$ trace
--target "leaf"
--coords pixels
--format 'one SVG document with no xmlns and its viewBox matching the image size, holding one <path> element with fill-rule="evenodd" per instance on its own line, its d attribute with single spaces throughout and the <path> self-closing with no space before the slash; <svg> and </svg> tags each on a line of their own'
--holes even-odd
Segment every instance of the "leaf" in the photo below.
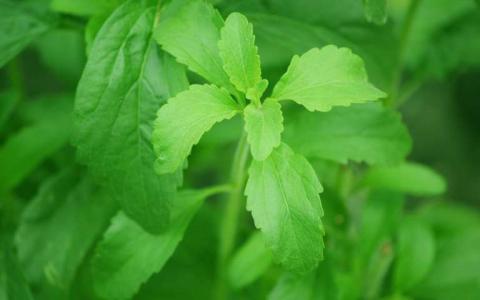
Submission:
<svg viewBox="0 0 480 300">
<path fill-rule="evenodd" d="M 260 161 L 265 159 L 269 156 L 273 149 L 279 146 L 281 141 L 281 134 L 283 130 L 283 118 L 280 104 L 275 100 L 269 97 L 259 108 L 253 103 L 249 104 L 244 110 L 245 130 L 248 135 L 248 141 L 251 147 L 253 158 Z"/>
<path fill-rule="evenodd" d="M 450 236 L 437 244 L 434 263 L 432 267 L 424 280 L 411 291 L 415 299 L 442 300 L 453 299 L 459 295 L 464 299 L 476 299 L 480 297 L 480 287 L 478 283 L 480 279 L 480 257 L 477 252 L 480 246 L 480 233 L 478 228 L 471 228 Z"/>
<path fill-rule="evenodd" d="M 87 165 L 94 176 L 108 188 L 127 214 L 147 230 L 158 233 L 168 224 L 168 209 L 176 189 L 177 175 L 158 176 L 155 172 L 153 166 L 155 159 L 154 151 L 151 142 L 152 128 L 155 112 L 167 99 L 188 86 L 183 68 L 165 53 L 161 53 L 152 38 L 152 30 L 154 21 L 155 7 L 147 7 L 140 1 L 129 0 L 115 11 L 104 24 L 93 44 L 89 58 L 77 90 L 75 110 L 75 130 L 74 143 L 77 147 L 79 160 Z"/>
<path fill-rule="evenodd" d="M 4 128 L 3 128 L 9 119 L 18 101 L 19 97 L 18 93 L 16 91 L 12 90 L 8 90 L 6 91 L 2 91 L 0 94 L 0 134 Z"/>
<path fill-rule="evenodd" d="M 430 229 L 417 219 L 413 218 L 405 218 L 398 231 L 396 257 L 395 266 L 393 274 L 393 284 L 396 292 L 402 293 L 409 290 L 422 281 L 432 266 L 434 261 L 435 251 L 435 242 L 433 234 Z"/>
<path fill-rule="evenodd" d="M 268 269 L 271 266 L 272 262 L 271 252 L 266 247 L 262 234 L 258 232 L 251 235 L 249 238 L 234 255 L 229 266 L 229 279 L 232 286 L 236 289 L 240 289 L 252 283 L 262 276 Z"/>
<path fill-rule="evenodd" d="M 184 191 L 178 193 L 172 208 L 172 219 L 168 228 L 160 234 L 153 235 L 145 231 L 122 213 L 115 216 L 110 226 L 95 251 L 92 263 L 95 288 L 97 295 L 109 299 L 127 299 L 133 296 L 142 284 L 153 274 L 160 271 L 168 260 L 181 240 L 190 221 L 202 204 L 204 199 L 212 194 L 209 190 L 203 191 Z"/>
<path fill-rule="evenodd" d="M 415 163 L 410 163 L 406 162 L 395 166 L 387 167 L 375 167 L 368 170 L 362 182 L 364 185 L 374 188 L 386 189 L 419 196 L 432 196 L 444 193 L 446 189 L 446 184 L 444 179 L 434 171 L 426 166 Z"/>
<path fill-rule="evenodd" d="M 23 128 L 18 132 L 10 136 L 0 148 L 0 194 L 16 187 L 27 176 L 47 158 L 66 145 L 70 137 L 71 129 L 71 120 L 70 113 L 60 110 L 45 120 L 37 122 L 32 125 Z"/>
<path fill-rule="evenodd" d="M 6 292 L 5 299 L 26 300 L 33 300 L 32 294 L 23 274 L 21 269 L 17 258 L 14 252 L 13 248 L 11 248 L 10 242 L 3 241 L 4 245 L 3 256 L 1 251 L 0 254 L 0 274 L 2 271 L 2 255 L 5 274 L 5 280 Z M 0 297 L 2 295 L 0 289 Z"/>
<path fill-rule="evenodd" d="M 262 79 L 261 74 L 260 60 L 255 43 L 255 38 L 253 34 L 253 27 L 248 21 L 246 17 L 238 13 L 232 13 L 227 18 L 224 26 L 221 30 L 221 38 L 218 44 L 220 56 L 223 62 L 223 67 L 225 71 L 229 76 L 230 80 L 238 90 L 246 94 L 250 89 L 255 89 Z M 260 96 L 254 100 L 259 100 Z"/>
<path fill-rule="evenodd" d="M 361 103 L 375 100 L 387 96 L 368 82 L 367 76 L 362 59 L 354 54 L 347 48 L 338 48 L 332 44 L 321 49 L 315 48 L 310 50 L 301 56 L 294 56 L 287 71 L 276 85 L 271 96 L 279 100 L 292 100 L 304 106 L 311 111 L 329 111 L 335 106 L 348 106 L 354 103 Z"/>
<path fill-rule="evenodd" d="M 350 160 L 358 162 L 366 162 L 370 164 L 392 164 L 402 162 L 410 151 L 412 142 L 407 129 L 403 124 L 399 114 L 376 103 L 353 105 L 348 108 L 338 107 L 326 113 L 313 113 L 302 111 L 287 120 L 292 120 L 286 123 L 285 128 L 284 139 L 297 151 L 308 157 L 313 157 L 331 160 L 345 164 Z"/>
<path fill-rule="evenodd" d="M 171 173 L 180 168 L 190 153 L 193 146 L 198 143 L 203 134 L 210 130 L 215 123 L 231 118 L 241 110 L 236 102 L 232 99 L 226 90 L 218 88 L 213 85 L 192 85 L 189 89 L 168 100 L 167 104 L 158 110 L 157 117 L 154 124 L 153 143 L 157 157 L 155 164 L 156 170 L 159 174 Z"/>
<path fill-rule="evenodd" d="M 320 17 L 320 13 L 334 16 L 332 25 L 323 21 L 312 25 L 305 22 L 307 9 L 299 3 L 311 0 L 302 0 L 295 2 L 288 0 L 281 0 L 289 3 L 282 3 L 282 8 L 292 10 L 288 7 L 295 4 L 299 10 L 298 20 L 283 17 L 276 15 L 260 14 L 256 11 L 247 14 L 248 19 L 254 26 L 256 41 L 262 61 L 263 68 L 274 68 L 274 70 L 283 70 L 289 63 L 293 55 L 299 55 L 315 47 L 321 47 L 331 44 L 349 48 L 363 59 L 371 82 L 385 90 L 389 88 L 396 72 L 396 62 L 398 49 L 392 23 L 381 26 L 370 24 L 362 24 L 364 19 L 361 0 L 323 1 L 318 1 L 312 5 L 320 5 L 321 9 L 311 9 L 315 17 Z M 348 9 L 348 13 L 344 8 L 346 4 L 349 8 L 355 5 L 359 5 L 359 17 L 339 27 L 338 22 L 349 13 L 355 11 Z M 335 9 L 331 10 L 335 6 L 341 13 L 336 13 Z M 343 3 L 347 1 L 352 3 Z"/>
<path fill-rule="evenodd" d="M 282 143 L 265 161 L 253 161 L 250 167 L 248 181 L 245 193 L 247 197 L 247 209 L 252 212 L 256 227 L 262 230 L 267 246 L 272 250 L 275 261 L 280 263 L 286 268 L 295 272 L 304 273 L 312 270 L 323 257 L 323 239 L 324 231 L 321 219 L 323 212 L 319 195 L 323 189 L 319 182 L 313 169 L 307 161 L 302 156 L 294 154 L 292 150 L 286 145 Z"/>
<path fill-rule="evenodd" d="M 100 14 L 110 11 L 124 1 L 122 0 L 52 0 L 51 5 L 52 10 L 57 11 L 63 13 L 76 15 L 83 16 L 88 16 Z"/>
<path fill-rule="evenodd" d="M 95 240 L 105 227 L 116 209 L 115 205 L 108 195 L 96 188 L 88 178 L 82 177 L 73 170 L 69 169 L 45 181 L 36 196 L 26 208 L 20 221 L 20 225 L 15 237 L 15 243 L 18 249 L 20 262 L 29 281 L 37 285 L 47 283 L 63 290 L 67 290 L 75 276 L 77 269 Z"/>
<path fill-rule="evenodd" d="M 217 85 L 222 86 L 231 90 L 231 86 L 229 79 L 222 66 L 222 61 L 219 54 L 218 41 L 220 38 L 220 30 L 224 23 L 220 14 L 211 5 L 201 0 L 195 0 L 191 1 L 174 1 L 168 6 L 155 31 L 155 39 L 162 47 L 166 51 L 173 55 L 180 63 L 184 64 L 192 71 L 203 77 L 207 80 Z"/>
<path fill-rule="evenodd" d="M 369 22 L 379 25 L 382 25 L 386 23 L 387 19 L 387 0 L 363 0 L 364 10 L 366 18 Z"/>
<path fill-rule="evenodd" d="M 317 269 L 304 275 L 299 276 L 298 274 L 286 273 L 281 277 L 268 297 L 269 300 L 295 300 L 299 299 L 306 300 L 336 300 L 341 298 L 335 281 L 334 274 L 331 263 L 325 261 L 320 264 Z"/>
<path fill-rule="evenodd" d="M 22 50 L 36 38 L 51 28 L 55 24 L 55 20 L 51 17 L 37 10 L 35 10 L 33 6 L 29 6 L 22 3 L 5 0 L 0 0 L 0 68 L 4 66 L 7 62 L 13 58 Z"/>
</svg>

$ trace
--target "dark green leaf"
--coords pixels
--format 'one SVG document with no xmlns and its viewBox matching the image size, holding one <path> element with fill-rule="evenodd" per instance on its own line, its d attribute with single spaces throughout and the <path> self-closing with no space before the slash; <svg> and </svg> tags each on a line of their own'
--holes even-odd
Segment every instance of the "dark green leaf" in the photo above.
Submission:
<svg viewBox="0 0 480 300">
<path fill-rule="evenodd" d="M 33 6 L 32 7 L 25 5 L 19 1 L 0 0 L 0 67 L 2 67 L 22 50 L 31 42 L 40 35 L 45 32 L 53 26 L 54 21 L 51 17 L 47 16 L 42 12 L 35 10 Z"/>
<path fill-rule="evenodd" d="M 37 285 L 47 283 L 60 289 L 67 290 L 71 283 L 79 266 L 93 242 L 105 227 L 116 209 L 114 203 L 109 196 L 94 186 L 88 178 L 82 178 L 72 170 L 67 170 L 44 182 L 37 195 L 27 207 L 22 217 L 19 228 L 16 234 L 15 242 L 19 252 L 19 258 L 29 281 Z"/>
<path fill-rule="evenodd" d="M 387 0 L 363 0 L 365 15 L 368 21 L 372 23 L 374 23 L 378 25 L 381 25 L 385 23 L 387 19 Z"/>
<path fill-rule="evenodd" d="M 346 108 L 336 108 L 326 113 L 319 113 L 299 112 L 291 122 L 287 122 L 284 135 L 286 140 L 297 151 L 309 157 L 316 157 L 344 163 L 350 160 L 360 162 L 364 161 L 370 164 L 388 164 L 401 162 L 409 152 L 411 147 L 411 139 L 398 114 L 378 104 L 361 104 Z"/>
<path fill-rule="evenodd" d="M 131 0 L 119 7 L 107 20 L 98 34 L 93 46 L 77 91 L 75 111 L 75 134 L 74 143 L 78 148 L 78 158 L 89 166 L 91 172 L 109 188 L 126 213 L 148 230 L 154 232 L 160 232 L 168 223 L 168 206 L 174 196 L 177 179 L 175 175 L 158 176 L 154 171 L 153 166 L 155 158 L 151 140 L 152 124 L 157 110 L 166 100 L 187 86 L 184 70 L 167 55 L 160 52 L 152 37 L 154 23 L 155 7 L 145 6 L 144 2 Z"/>
<path fill-rule="evenodd" d="M 150 276 L 160 271 L 173 253 L 178 244 L 182 239 L 185 231 L 190 221 L 206 198 L 212 193 L 207 190 L 203 191 L 184 191 L 178 193 L 172 208 L 172 219 L 168 228 L 161 234 L 153 235 L 145 231 L 121 212 L 113 219 L 111 224 L 97 248 L 92 262 L 94 283 L 97 294 L 108 299 L 127 299 L 133 296 L 139 288 Z"/>
</svg>

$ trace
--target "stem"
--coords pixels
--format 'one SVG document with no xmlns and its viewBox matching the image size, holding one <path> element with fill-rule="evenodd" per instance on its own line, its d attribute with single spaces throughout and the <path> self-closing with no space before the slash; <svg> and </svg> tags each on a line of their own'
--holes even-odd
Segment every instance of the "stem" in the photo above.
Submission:
<svg viewBox="0 0 480 300">
<path fill-rule="evenodd" d="M 246 177 L 246 166 L 249 156 L 249 149 L 245 132 L 244 132 L 238 144 L 232 165 L 231 174 L 232 189 L 225 204 L 223 220 L 220 229 L 218 256 L 216 291 L 216 298 L 220 300 L 228 298 L 229 289 L 227 278 L 228 263 L 235 245 L 239 219 L 244 201 L 243 191 Z"/>
<path fill-rule="evenodd" d="M 406 48 L 408 44 L 408 41 L 414 19 L 419 7 L 421 0 L 412 0 L 408 8 L 402 27 L 400 32 L 399 43 L 398 57 L 397 58 L 396 69 L 390 90 L 390 96 L 386 102 L 386 106 L 394 107 L 396 104 L 400 86 L 402 74 L 404 67 L 404 61 Z"/>
</svg>

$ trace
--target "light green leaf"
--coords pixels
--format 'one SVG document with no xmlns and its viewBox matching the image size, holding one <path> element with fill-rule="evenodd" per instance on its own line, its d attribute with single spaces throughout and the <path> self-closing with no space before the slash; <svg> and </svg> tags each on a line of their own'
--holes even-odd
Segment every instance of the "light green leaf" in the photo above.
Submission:
<svg viewBox="0 0 480 300">
<path fill-rule="evenodd" d="M 180 63 L 184 64 L 192 71 L 200 75 L 212 83 L 228 88 L 230 91 L 231 85 L 229 79 L 222 66 L 222 61 L 219 54 L 218 43 L 220 36 L 220 30 L 224 24 L 222 17 L 211 5 L 202 0 L 194 0 L 192 1 L 173 1 L 165 10 L 156 29 L 155 34 L 155 38 L 162 48 L 174 56 Z"/>
<path fill-rule="evenodd" d="M 60 289 L 67 290 L 75 276 L 77 269 L 95 240 L 105 227 L 117 208 L 109 196 L 95 187 L 89 179 L 73 170 L 69 169 L 45 181 L 35 198 L 30 202 L 21 218 L 20 225 L 15 238 L 15 242 L 19 252 L 19 259 L 29 281 L 37 285 L 47 283 Z"/>
<path fill-rule="evenodd" d="M 204 191 L 184 191 L 178 193 L 172 208 L 172 219 L 168 228 L 160 234 L 154 235 L 148 233 L 122 213 L 114 217 L 111 225 L 105 233 L 103 239 L 96 249 L 92 263 L 94 283 L 96 292 L 99 296 L 109 299 L 127 299 L 132 297 L 143 283 L 152 275 L 160 271 L 170 257 L 181 240 L 190 221 L 202 204 L 204 199 L 212 193 L 206 190 Z"/>
<path fill-rule="evenodd" d="M 379 25 L 385 24 L 387 19 L 387 0 L 363 0 L 364 8 L 365 15 L 367 20 L 372 23 Z"/>
<path fill-rule="evenodd" d="M 252 89 L 257 90 L 257 86 L 262 79 L 261 75 L 260 58 L 257 52 L 257 48 L 255 45 L 255 38 L 253 34 L 253 27 L 248 21 L 246 17 L 238 13 L 232 13 L 227 18 L 224 26 L 221 31 L 221 38 L 218 44 L 221 58 L 223 62 L 223 68 L 229 76 L 230 80 L 237 89 L 245 94 Z M 259 100 L 259 97 L 254 99 Z"/>
<path fill-rule="evenodd" d="M 438 195 L 444 193 L 446 189 L 446 184 L 444 179 L 433 170 L 426 166 L 415 163 L 403 163 L 398 165 L 389 167 L 374 167 L 367 171 L 363 180 L 363 185 L 370 186 L 368 187 L 386 189 L 419 196 L 429 196 Z"/>
<path fill-rule="evenodd" d="M 245 193 L 247 197 L 247 209 L 251 211 L 257 228 L 262 229 L 267 245 L 272 251 L 275 261 L 280 263 L 286 268 L 295 272 L 304 273 L 313 270 L 323 257 L 323 240 L 324 230 L 321 220 L 323 213 L 319 195 L 323 189 L 319 182 L 313 169 L 304 157 L 295 154 L 287 145 L 281 144 L 265 161 L 253 161 L 249 171 L 249 177 Z"/>
<path fill-rule="evenodd" d="M 203 134 L 207 132 L 215 123 L 231 118 L 241 110 L 236 102 L 232 99 L 226 90 L 218 88 L 213 85 L 192 85 L 189 89 L 168 100 L 168 103 L 158 110 L 157 117 L 154 124 L 153 143 L 157 157 L 155 164 L 156 171 L 161 174 L 174 172 L 180 168 L 190 153 L 193 146 L 198 143 Z"/>
<path fill-rule="evenodd" d="M 350 160 L 358 162 L 366 162 L 370 164 L 389 164 L 398 163 L 403 160 L 410 151 L 412 142 L 407 129 L 402 122 L 399 114 L 376 103 L 353 105 L 348 108 L 338 107 L 326 113 L 313 113 L 302 111 L 287 120 L 292 120 L 286 123 L 285 128 L 284 139 L 297 151 L 308 157 L 314 157 L 331 160 L 342 163 L 346 163 Z"/>
<path fill-rule="evenodd" d="M 265 245 L 264 239 L 261 233 L 258 232 L 253 234 L 235 254 L 232 259 L 229 268 L 229 279 L 232 286 L 237 289 L 240 289 L 252 283 L 265 273 L 272 264 L 272 258 L 270 250 Z"/>
<path fill-rule="evenodd" d="M 46 120 L 39 121 L 27 127 L 23 128 L 18 132 L 10 136 L 0 148 L 0 193 L 7 191 L 16 187 L 32 171 L 43 161 L 50 156 L 66 145 L 69 140 L 71 132 L 71 117 L 69 111 L 60 110 L 53 114 Z"/>
<path fill-rule="evenodd" d="M 411 218 L 405 218 L 400 227 L 398 233 L 397 241 L 395 266 L 393 274 L 393 283 L 395 291 L 400 293 L 408 291 L 417 284 L 422 281 L 429 271 L 433 264 L 435 253 L 435 242 L 433 234 L 430 229 L 417 219 Z"/>
<path fill-rule="evenodd" d="M 275 147 L 279 147 L 281 140 L 281 134 L 283 130 L 283 118 L 280 104 L 275 99 L 269 98 L 258 107 L 253 103 L 249 104 L 244 110 L 245 128 L 253 157 L 257 160 L 263 160 L 267 158 Z"/>
<path fill-rule="evenodd" d="M 168 212 L 169 202 L 173 199 L 178 179 L 175 175 L 159 176 L 155 173 L 153 166 L 155 157 L 151 141 L 151 134 L 156 111 L 166 100 L 187 87 L 187 82 L 184 69 L 169 56 L 161 52 L 152 38 L 155 11 L 155 7 L 145 6 L 142 1 L 130 0 L 115 10 L 102 27 L 95 40 L 86 66 L 78 87 L 75 108 L 75 132 L 74 143 L 77 147 L 79 160 L 88 165 L 93 175 L 111 190 L 112 194 L 121 205 L 126 214 L 138 222 L 146 229 L 152 232 L 160 232 L 169 222 Z"/>
<path fill-rule="evenodd" d="M 34 8 L 17 1 L 0 0 L 0 67 L 3 67 L 7 62 L 13 58 L 31 42 L 40 35 L 53 27 L 55 20 Z"/>
<path fill-rule="evenodd" d="M 273 91 L 272 97 L 281 100 L 292 100 L 304 106 L 311 111 L 328 111 L 337 106 L 348 106 L 354 103 L 361 103 L 369 101 L 373 101 L 386 96 L 383 92 L 377 89 L 368 82 L 367 76 L 362 59 L 346 48 L 338 48 L 332 44 L 321 49 L 315 48 L 310 50 L 301 56 L 294 56 L 287 71 L 276 85 Z"/>
</svg>

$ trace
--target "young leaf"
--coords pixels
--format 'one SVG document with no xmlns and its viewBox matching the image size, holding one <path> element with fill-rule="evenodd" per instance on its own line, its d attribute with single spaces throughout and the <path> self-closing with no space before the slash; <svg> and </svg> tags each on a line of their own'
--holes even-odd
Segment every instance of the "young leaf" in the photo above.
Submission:
<svg viewBox="0 0 480 300">
<path fill-rule="evenodd" d="M 324 246 L 323 241 L 324 230 L 321 220 L 323 213 L 319 195 L 323 190 L 312 167 L 302 156 L 294 154 L 292 150 L 286 145 L 282 143 L 265 161 L 253 161 L 249 171 L 249 177 L 245 193 L 247 197 L 247 207 L 252 213 L 256 226 L 262 230 L 267 244 L 271 249 L 275 260 L 294 272 L 303 273 L 310 271 L 317 266 L 318 262 L 322 259 Z"/>
<path fill-rule="evenodd" d="M 401 293 L 409 290 L 424 279 L 434 262 L 435 250 L 435 242 L 433 234 L 430 229 L 417 219 L 411 218 L 405 218 L 399 229 L 398 236 L 395 267 L 393 274 L 393 283 L 395 291 Z"/>
<path fill-rule="evenodd" d="M 108 195 L 96 188 L 88 178 L 82 178 L 72 170 L 66 170 L 45 182 L 41 187 L 39 193 L 27 207 L 21 219 L 20 226 L 16 234 L 15 242 L 19 252 L 19 258 L 29 281 L 36 284 L 47 283 L 62 289 L 68 289 L 76 273 L 78 267 L 84 258 L 94 241 L 105 227 L 117 208 Z"/>
<path fill-rule="evenodd" d="M 121 205 L 126 214 L 138 222 L 147 230 L 159 233 L 169 222 L 168 212 L 169 202 L 173 199 L 176 188 L 177 179 L 175 175 L 158 176 L 153 169 L 155 157 L 151 141 L 152 124 L 155 117 L 155 112 L 167 99 L 188 86 L 184 69 L 165 53 L 161 53 L 152 38 L 152 31 L 154 23 L 155 7 L 146 6 L 143 1 L 130 0 L 116 9 L 104 24 L 92 46 L 91 53 L 78 87 L 75 108 L 75 131 L 74 144 L 78 147 L 78 158 L 88 165 L 92 173 L 110 189 L 114 197 Z"/>
<path fill-rule="evenodd" d="M 384 25 L 387 19 L 387 0 L 363 0 L 364 10 L 366 18 L 369 22 L 379 25 Z"/>
<path fill-rule="evenodd" d="M 321 49 L 315 48 L 310 50 L 301 56 L 294 56 L 287 71 L 276 85 L 273 91 L 272 97 L 281 100 L 292 100 L 304 106 L 311 111 L 328 111 L 337 106 L 349 106 L 354 103 L 361 103 L 375 100 L 387 96 L 383 92 L 377 89 L 368 82 L 367 76 L 362 59 L 346 48 L 338 48 L 332 44 Z"/>
<path fill-rule="evenodd" d="M 283 118 L 280 104 L 275 99 L 269 98 L 260 106 L 256 106 L 253 102 L 244 109 L 245 129 L 248 135 L 248 141 L 251 147 L 251 151 L 254 159 L 261 161 L 268 157 L 274 148 L 280 145 L 281 134 L 283 130 Z"/>
<path fill-rule="evenodd" d="M 192 85 L 189 89 L 168 100 L 168 103 L 159 109 L 157 115 L 154 126 L 153 139 L 153 143 L 157 157 L 155 164 L 156 170 L 159 174 L 171 173 L 179 169 L 182 165 L 190 153 L 193 146 L 198 143 L 203 134 L 209 130 L 215 123 L 231 118 L 241 110 L 236 102 L 232 99 L 226 90 L 218 88 L 213 85 Z"/>
<path fill-rule="evenodd" d="M 224 71 L 217 44 L 220 37 L 220 30 L 224 23 L 222 18 L 218 11 L 214 9 L 212 5 L 203 0 L 195 0 L 191 1 L 173 1 L 164 13 L 165 17 L 160 19 L 160 22 L 155 31 L 155 38 L 164 50 L 175 56 L 180 63 L 184 64 L 192 71 L 200 75 L 212 83 L 228 88 L 231 87 L 228 76 Z M 174 4 L 178 4 L 176 8 Z"/>
<path fill-rule="evenodd" d="M 221 31 L 221 38 L 218 45 L 223 63 L 223 68 L 229 76 L 230 80 L 237 89 L 245 94 L 252 89 L 256 89 L 262 79 L 261 74 L 260 60 L 255 43 L 255 38 L 253 34 L 253 28 L 244 15 L 237 13 L 232 13 L 227 18 L 224 26 Z"/>
<path fill-rule="evenodd" d="M 412 142 L 407 129 L 403 124 L 399 114 L 376 103 L 353 105 L 348 108 L 338 107 L 326 113 L 313 113 L 302 111 L 287 120 L 293 120 L 285 125 L 284 139 L 297 151 L 308 157 L 314 157 L 331 160 L 342 163 L 346 163 L 350 160 L 358 162 L 366 162 L 370 164 L 392 164 L 401 162 L 410 151 Z"/>
<path fill-rule="evenodd" d="M 8 61 L 14 57 L 38 36 L 47 31 L 55 24 L 55 20 L 34 8 L 19 1 L 0 0 L 0 68 L 4 66 Z"/>
<path fill-rule="evenodd" d="M 231 261 L 229 268 L 229 279 L 232 286 L 237 289 L 240 289 L 250 284 L 263 275 L 272 264 L 272 258 L 270 250 L 265 245 L 264 239 L 261 233 L 258 232 L 253 234 L 241 248 L 236 252 Z"/>
<path fill-rule="evenodd" d="M 143 283 L 153 274 L 160 271 L 170 257 L 181 240 L 190 221 L 202 204 L 204 199 L 211 194 L 208 190 L 203 191 L 184 191 L 178 193 L 172 208 L 172 219 L 167 230 L 158 235 L 152 235 L 145 231 L 122 213 L 114 217 L 111 225 L 96 249 L 92 262 L 94 283 L 96 292 L 99 296 L 109 299 L 127 299 L 132 297 Z"/>
<path fill-rule="evenodd" d="M 68 143 L 71 132 L 71 118 L 69 113 L 64 111 L 58 111 L 56 114 L 52 115 L 50 119 L 37 122 L 30 126 L 24 128 L 10 137 L 6 141 L 0 148 L 0 194 L 13 188 L 18 184 L 43 161 Z"/>
<path fill-rule="evenodd" d="M 446 189 L 446 184 L 444 179 L 433 170 L 426 166 L 414 163 L 404 163 L 399 165 L 388 167 L 375 167 L 370 169 L 365 175 L 363 180 L 363 184 L 370 187 L 377 188 L 387 189 L 404 193 L 421 196 L 431 196 L 444 193 Z"/>
</svg>

